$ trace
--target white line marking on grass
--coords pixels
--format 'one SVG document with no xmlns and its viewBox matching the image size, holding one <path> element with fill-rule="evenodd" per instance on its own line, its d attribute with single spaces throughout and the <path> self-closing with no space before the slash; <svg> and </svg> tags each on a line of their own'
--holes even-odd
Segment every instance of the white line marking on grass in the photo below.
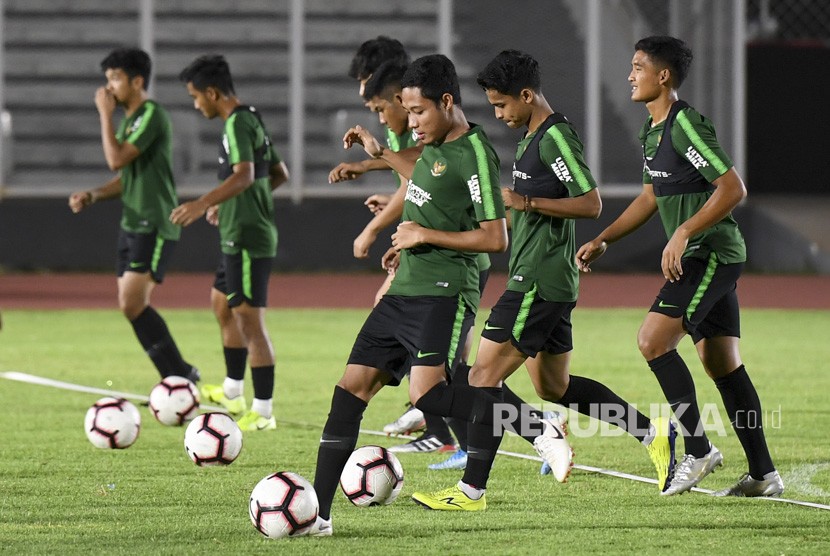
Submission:
<svg viewBox="0 0 830 556">
<path fill-rule="evenodd" d="M 145 395 L 110 390 L 80 385 L 19 372 L 9 371 L 11 372 L 0 372 L 0 378 L 73 391 L 140 400 L 146 402 L 150 398 Z M 573 467 L 583 471 L 596 473 L 624 479 L 653 484 L 658 482 L 654 479 L 648 478 L 613 470 L 577 464 Z M 758 499 L 780 502 L 824 510 L 830 510 L 830 505 L 821 504 L 797 500 L 782 498 L 759 497 Z M 497 453 L 507 456 L 541 463 L 542 459 L 536 456 L 500 450 Z M 365 429 L 360 429 L 361 434 L 386 437 L 390 435 L 383 432 Z M 225 408 L 214 406 L 202 405 L 199 407 L 212 411 L 226 412 Z M 278 420 L 283 423 L 307 427 L 312 427 L 312 424 Z M 694 487 L 693 491 L 711 495 L 715 491 Z M 830 464 L 817 464 L 813 466 L 804 466 L 817 468 L 812 474 Z M 412 435 L 395 435 L 399 438 L 412 439 Z"/>
</svg>

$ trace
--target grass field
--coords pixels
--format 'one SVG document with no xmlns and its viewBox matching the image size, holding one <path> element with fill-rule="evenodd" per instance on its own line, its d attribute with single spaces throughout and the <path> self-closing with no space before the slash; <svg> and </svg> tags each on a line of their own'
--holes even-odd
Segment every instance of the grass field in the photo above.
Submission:
<svg viewBox="0 0 830 556">
<path fill-rule="evenodd" d="M 407 478 L 401 498 L 389 508 L 354 508 L 338 492 L 333 510 L 335 537 L 268 541 L 252 528 L 247 513 L 248 495 L 258 480 L 276 470 L 291 470 L 313 479 L 317 444 L 332 393 L 365 310 L 270 310 L 267 320 L 278 355 L 275 401 L 278 431 L 247 434 L 241 457 L 227 468 L 197 468 L 186 456 L 182 444 L 184 429 L 160 426 L 142 407 L 143 429 L 135 446 L 123 451 L 96 450 L 86 439 L 82 427 L 85 411 L 99 396 L 0 379 L 0 550 L 15 554 L 98 553 L 121 554 L 295 553 L 299 554 L 368 553 L 500 554 L 559 553 L 750 553 L 755 554 L 830 553 L 830 512 L 766 500 L 714 499 L 702 493 L 660 498 L 654 485 L 575 470 L 566 485 L 538 475 L 536 462 L 499 456 L 490 482 L 487 512 L 460 515 L 425 511 L 408 500 L 413 491 L 448 486 L 460 477 L 456 471 L 427 471 L 426 465 L 443 458 L 434 454 L 402 455 Z M 786 497 L 830 505 L 830 414 L 828 374 L 830 311 L 744 310 L 742 353 L 768 414 L 767 435 L 774 459 L 787 484 Z M 11 311 L 4 311 L 4 329 L 0 337 L 0 371 L 18 371 L 94 387 L 147 394 L 158 378 L 122 317 L 115 311 Z M 643 311 L 579 309 L 574 314 L 575 346 L 573 372 L 602 380 L 629 401 L 645 408 L 662 400 L 658 386 L 636 349 L 635 336 Z M 206 381 L 220 381 L 224 373 L 217 329 L 208 310 L 168 310 L 163 312 L 187 359 L 199 366 Z M 644 449 L 632 437 L 596 437 L 573 437 L 577 463 L 652 477 L 653 469 Z M 724 415 L 727 437 L 711 436 L 725 456 L 725 466 L 700 485 L 708 489 L 724 488 L 747 470 L 742 451 Z M 407 394 L 400 388 L 381 392 L 366 412 L 362 427 L 377 430 L 401 413 Z M 722 405 L 713 383 L 706 379 L 687 340 L 681 347 L 697 381 L 699 402 Z M 538 403 L 522 370 L 508 382 L 530 402 Z M 509 436 L 501 448 L 532 455 L 532 449 L 520 438 Z M 392 445 L 396 440 L 363 435 L 359 442 Z M 573 424 L 587 429 L 587 419 Z"/>
</svg>

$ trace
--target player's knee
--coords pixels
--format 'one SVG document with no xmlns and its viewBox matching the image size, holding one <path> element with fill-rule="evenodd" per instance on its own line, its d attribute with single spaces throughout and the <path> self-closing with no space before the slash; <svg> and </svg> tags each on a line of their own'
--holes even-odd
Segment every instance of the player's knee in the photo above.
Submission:
<svg viewBox="0 0 830 556">
<path fill-rule="evenodd" d="M 123 296 L 119 296 L 119 308 L 127 319 L 131 321 L 137 318 L 145 309 L 147 305 L 144 299 L 133 296 Z"/>
<path fill-rule="evenodd" d="M 659 341 L 652 335 L 645 333 L 641 329 L 637 339 L 639 350 L 647 362 L 658 357 L 670 351 L 667 347 L 665 342 Z"/>
<path fill-rule="evenodd" d="M 471 386 L 480 387 L 497 387 L 502 378 L 493 369 L 477 363 L 470 369 L 468 381 Z"/>
<path fill-rule="evenodd" d="M 559 382 L 552 381 L 535 385 L 535 389 L 537 396 L 546 401 L 557 403 L 564 395 L 567 388 L 567 384 L 563 384 Z"/>
</svg>

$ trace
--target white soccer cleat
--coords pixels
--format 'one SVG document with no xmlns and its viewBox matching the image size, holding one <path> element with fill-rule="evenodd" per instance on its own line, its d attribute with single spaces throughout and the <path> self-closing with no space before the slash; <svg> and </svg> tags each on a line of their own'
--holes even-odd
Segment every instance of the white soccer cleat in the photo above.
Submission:
<svg viewBox="0 0 830 556">
<path fill-rule="evenodd" d="M 533 444 L 536 451 L 550 466 L 555 479 L 561 483 L 566 482 L 573 466 L 573 452 L 557 419 L 541 419 L 544 426 L 544 432 L 534 440 Z"/>
<path fill-rule="evenodd" d="M 685 454 L 684 458 L 675 468 L 674 475 L 666 489 L 660 495 L 670 495 L 681 494 L 690 490 L 697 485 L 709 474 L 717 467 L 722 465 L 723 457 L 721 453 L 715 446 L 710 443 L 710 450 L 704 457 L 696 458 L 690 454 Z"/>
<path fill-rule="evenodd" d="M 784 484 L 782 479 L 777 471 L 773 471 L 764 475 L 763 480 L 757 480 L 751 477 L 749 473 L 744 474 L 738 482 L 738 483 L 731 487 L 714 493 L 713 496 L 723 497 L 724 496 L 749 497 L 776 497 L 781 495 L 784 490 Z"/>
<path fill-rule="evenodd" d="M 332 519 L 326 520 L 318 516 L 315 522 L 306 534 L 308 536 L 324 537 L 325 536 L 332 536 L 333 532 Z"/>
<path fill-rule="evenodd" d="M 422 411 L 411 405 L 398 419 L 388 424 L 383 427 L 383 432 L 389 435 L 398 435 L 407 434 L 424 429 L 426 426 L 424 415 Z"/>
</svg>

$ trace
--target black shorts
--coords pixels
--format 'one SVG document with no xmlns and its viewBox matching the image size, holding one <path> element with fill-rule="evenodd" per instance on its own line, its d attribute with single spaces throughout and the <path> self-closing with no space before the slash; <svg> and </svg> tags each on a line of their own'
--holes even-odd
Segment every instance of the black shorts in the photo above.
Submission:
<svg viewBox="0 0 830 556">
<path fill-rule="evenodd" d="M 244 301 L 253 307 L 267 307 L 268 285 L 273 261 L 273 257 L 253 258 L 252 259 L 244 249 L 237 254 L 223 254 L 220 264 L 216 271 L 213 287 L 227 296 L 229 308 L 237 307 Z"/>
<path fill-rule="evenodd" d="M 573 350 L 571 313 L 577 302 L 559 302 L 547 301 L 539 297 L 535 287 L 526 293 L 506 290 L 492 310 L 482 332 L 482 337 L 497 343 L 511 342 L 519 351 L 530 357 L 535 357 L 541 350 L 554 355 L 568 352 Z"/>
<path fill-rule="evenodd" d="M 120 229 L 117 244 L 117 259 L 116 266 L 117 276 L 121 277 L 126 272 L 146 273 L 150 272 L 153 279 L 157 284 L 162 282 L 176 243 L 176 240 L 166 240 L 158 236 L 157 232 L 147 233 L 130 232 Z"/>
<path fill-rule="evenodd" d="M 433 366 L 444 365 L 448 372 L 462 353 L 464 340 L 469 330 L 465 315 L 467 307 L 461 297 L 385 295 L 373 309 L 357 336 L 347 363 L 377 368 L 392 376 L 389 385 L 397 386 L 412 366 Z"/>
<path fill-rule="evenodd" d="M 665 283 L 649 311 L 675 318 L 682 317 L 684 327 L 695 343 L 705 338 L 725 336 L 740 337 L 740 318 L 736 284 L 744 268 L 744 263 L 719 264 L 715 254 L 711 254 L 708 259 L 684 258 L 681 262 L 683 274 L 678 281 Z"/>
</svg>

